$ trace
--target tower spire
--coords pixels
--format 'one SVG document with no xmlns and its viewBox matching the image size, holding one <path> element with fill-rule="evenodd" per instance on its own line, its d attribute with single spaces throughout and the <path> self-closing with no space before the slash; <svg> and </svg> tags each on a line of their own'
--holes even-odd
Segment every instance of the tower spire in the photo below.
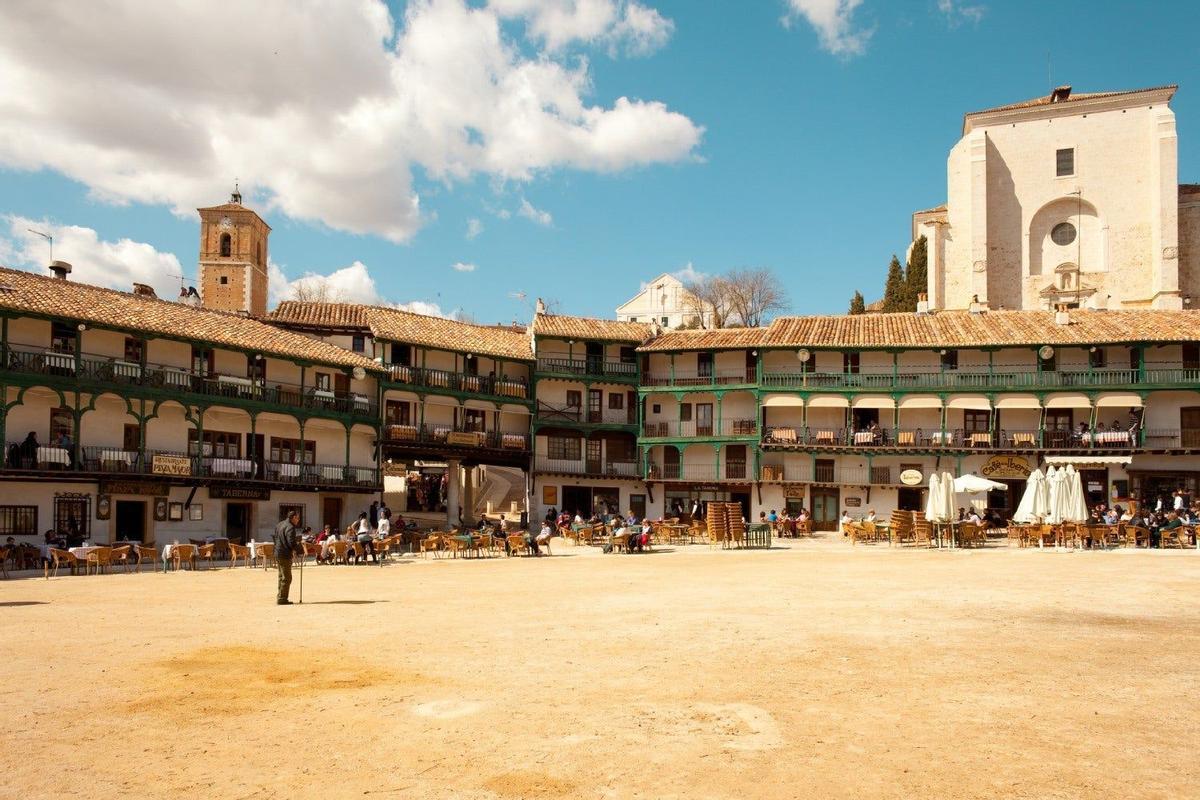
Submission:
<svg viewBox="0 0 1200 800">
<path fill-rule="evenodd" d="M 235 177 L 235 187 L 233 192 L 231 196 L 231 202 L 239 204 L 243 203 L 242 202 L 242 196 L 240 192 L 239 187 L 238 181 Z"/>
</svg>

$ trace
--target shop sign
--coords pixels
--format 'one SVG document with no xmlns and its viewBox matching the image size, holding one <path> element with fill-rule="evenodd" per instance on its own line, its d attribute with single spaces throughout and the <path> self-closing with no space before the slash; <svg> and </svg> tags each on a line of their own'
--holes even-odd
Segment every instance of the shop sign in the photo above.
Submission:
<svg viewBox="0 0 1200 800">
<path fill-rule="evenodd" d="M 990 458 L 979 470 L 979 474 L 983 477 L 991 479 L 1017 479 L 1024 480 L 1028 478 L 1033 469 L 1027 459 L 1021 456 L 1009 455 L 997 455 Z"/>
<path fill-rule="evenodd" d="M 152 473 L 158 475 L 191 476 L 191 461 L 190 457 L 159 454 L 155 454 L 152 459 Z"/>
<path fill-rule="evenodd" d="M 857 497 L 848 497 L 843 500 L 846 507 L 861 507 L 862 503 L 861 498 Z"/>
<path fill-rule="evenodd" d="M 789 499 L 804 500 L 806 496 L 806 487 L 803 485 L 784 486 L 784 498 Z"/>
<path fill-rule="evenodd" d="M 478 433 L 472 432 L 451 432 L 447 434 L 447 444 L 456 446 L 477 447 L 481 442 L 481 438 Z"/>
<path fill-rule="evenodd" d="M 208 490 L 210 498 L 215 499 L 246 500 L 269 500 L 271 496 L 271 489 L 267 487 L 237 486 L 218 485 L 211 485 Z"/>
<path fill-rule="evenodd" d="M 924 480 L 923 474 L 919 470 L 913 469 L 906 469 L 900 473 L 899 479 L 901 483 L 907 486 L 913 486 L 920 485 Z"/>
<path fill-rule="evenodd" d="M 99 494 L 112 495 L 141 495 L 154 497 L 166 495 L 169 491 L 166 482 L 133 480 L 101 480 L 99 486 Z"/>
</svg>

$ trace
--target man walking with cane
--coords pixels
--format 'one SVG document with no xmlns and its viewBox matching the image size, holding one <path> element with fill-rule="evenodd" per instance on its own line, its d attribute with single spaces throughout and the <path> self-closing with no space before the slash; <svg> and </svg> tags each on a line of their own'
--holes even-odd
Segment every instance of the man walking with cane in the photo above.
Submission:
<svg viewBox="0 0 1200 800">
<path fill-rule="evenodd" d="M 287 517 L 279 522 L 273 536 L 275 556 L 278 572 L 278 585 L 277 604 L 282 605 L 292 604 L 288 597 L 292 578 L 291 574 L 293 555 L 299 551 L 300 546 L 297 534 L 297 525 L 299 521 L 299 512 L 292 510 Z"/>
</svg>

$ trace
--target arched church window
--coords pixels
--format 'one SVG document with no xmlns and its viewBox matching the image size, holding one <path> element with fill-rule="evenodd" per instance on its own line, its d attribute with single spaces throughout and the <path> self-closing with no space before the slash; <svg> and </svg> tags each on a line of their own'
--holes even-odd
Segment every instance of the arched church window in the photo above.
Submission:
<svg viewBox="0 0 1200 800">
<path fill-rule="evenodd" d="M 1068 222 L 1061 222 L 1053 227 L 1051 231 L 1051 238 L 1054 243 L 1061 246 L 1066 246 L 1071 244 L 1075 241 L 1077 234 L 1075 226 Z"/>
<path fill-rule="evenodd" d="M 258 264 L 262 264 L 261 249 L 261 242 L 256 242 L 255 247 L 255 262 Z"/>
<path fill-rule="evenodd" d="M 231 255 L 231 236 L 227 233 L 221 234 L 220 243 L 220 255 L 223 257 L 227 257 Z"/>
</svg>

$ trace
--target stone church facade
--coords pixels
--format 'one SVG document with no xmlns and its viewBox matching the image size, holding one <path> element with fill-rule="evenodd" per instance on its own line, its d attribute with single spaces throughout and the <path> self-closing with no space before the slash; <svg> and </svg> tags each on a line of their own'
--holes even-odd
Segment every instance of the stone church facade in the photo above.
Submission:
<svg viewBox="0 0 1200 800">
<path fill-rule="evenodd" d="M 1075 94 L 1065 85 L 1041 98 L 964 115 L 963 134 L 948 156 L 947 204 L 913 214 L 913 237 L 927 236 L 929 308 L 965 309 L 975 302 L 994 309 L 1047 309 L 1059 306 L 1177 309 L 1190 307 L 1200 290 L 1200 186 L 1178 183 L 1176 119 L 1170 105 L 1176 86 L 1118 92 Z"/>
</svg>

